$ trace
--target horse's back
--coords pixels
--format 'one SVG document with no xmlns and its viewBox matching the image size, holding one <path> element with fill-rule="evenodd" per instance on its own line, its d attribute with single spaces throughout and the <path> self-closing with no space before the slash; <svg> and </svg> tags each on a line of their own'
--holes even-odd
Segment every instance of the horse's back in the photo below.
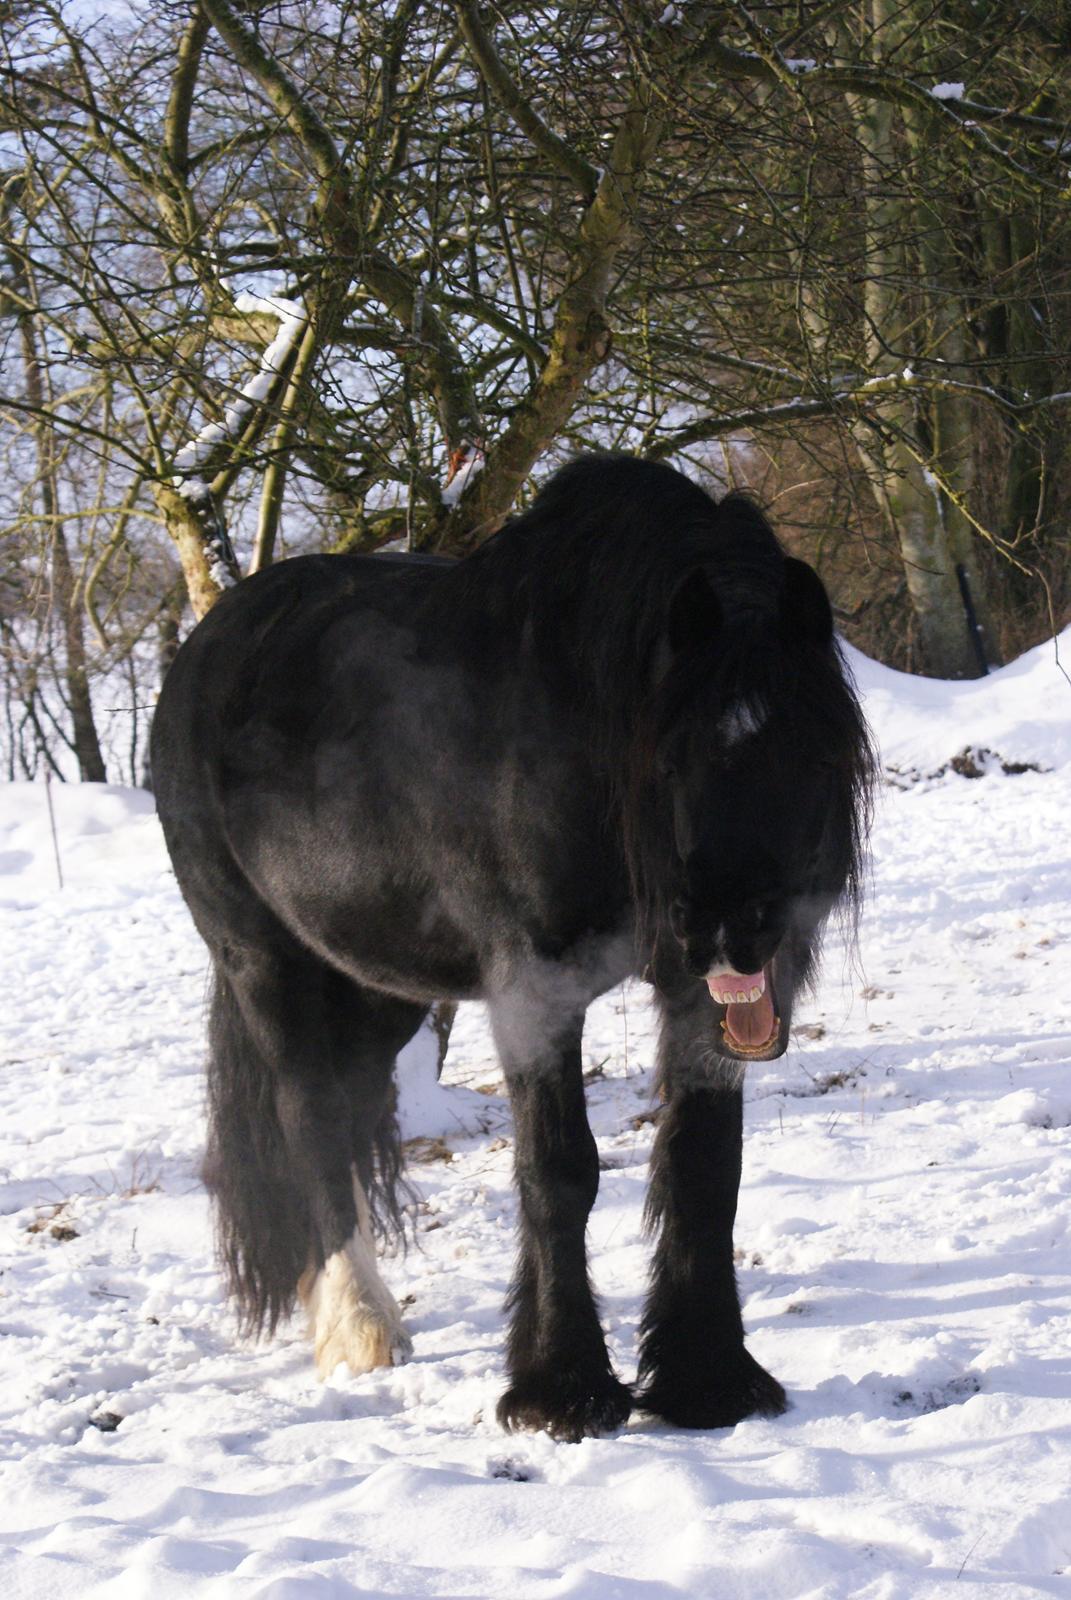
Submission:
<svg viewBox="0 0 1071 1600">
<path fill-rule="evenodd" d="M 181 747 L 205 755 L 214 742 L 224 751 L 239 728 L 254 718 L 283 723 L 305 695 L 311 698 L 302 716 L 315 711 L 320 678 L 330 675 L 330 652 L 324 647 L 340 628 L 359 638 L 362 626 L 381 639 L 383 626 L 401 629 L 432 583 L 455 563 L 430 556 L 329 557 L 313 555 L 282 561 L 225 592 L 183 643 L 165 680 L 153 726 L 154 766 L 181 766 Z"/>
<path fill-rule="evenodd" d="M 180 882 L 191 903 L 223 893 L 228 881 L 236 884 L 271 840 L 274 851 L 328 826 L 326 811 L 347 784 L 357 812 L 363 794 L 370 805 L 381 783 L 374 731 L 389 685 L 400 677 L 414 649 L 412 616 L 426 590 L 451 563 L 428 558 L 308 556 L 282 562 L 228 590 L 183 643 L 165 679 L 152 729 L 152 767 L 157 806 Z M 355 765 L 354 746 L 362 750 L 365 760 Z"/>
</svg>

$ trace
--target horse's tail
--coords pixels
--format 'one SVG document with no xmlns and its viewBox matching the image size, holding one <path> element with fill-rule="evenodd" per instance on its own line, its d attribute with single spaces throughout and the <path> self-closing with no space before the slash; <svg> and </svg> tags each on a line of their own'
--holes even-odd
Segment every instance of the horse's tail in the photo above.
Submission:
<svg viewBox="0 0 1071 1600">
<path fill-rule="evenodd" d="M 312 1224 L 305 1196 L 288 1159 L 287 1143 L 277 1109 L 275 1076 L 256 1046 L 229 978 L 216 968 L 209 1012 L 208 1139 L 203 1175 L 216 1203 L 217 1246 L 221 1265 L 244 1333 L 273 1332 L 278 1322 L 292 1312 L 298 1283 L 313 1251 Z"/>
<path fill-rule="evenodd" d="M 392 1074 L 396 1054 L 421 1024 L 424 1007 L 370 992 L 307 953 L 288 951 L 284 959 L 265 949 L 249 965 L 217 963 L 209 1017 L 208 1108 L 209 1135 L 203 1176 L 216 1201 L 217 1243 L 222 1267 L 245 1333 L 271 1332 L 292 1310 L 302 1279 L 347 1245 L 365 1210 L 380 1236 L 403 1234 L 402 1207 L 411 1196 L 404 1182 Z"/>
</svg>

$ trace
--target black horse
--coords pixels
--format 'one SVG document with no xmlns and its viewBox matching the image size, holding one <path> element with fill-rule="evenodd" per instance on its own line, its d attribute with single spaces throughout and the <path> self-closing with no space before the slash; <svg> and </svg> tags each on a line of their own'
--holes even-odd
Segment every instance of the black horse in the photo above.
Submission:
<svg viewBox="0 0 1071 1600">
<path fill-rule="evenodd" d="M 411 1346 L 375 1263 L 371 1229 L 399 1225 L 399 1151 L 393 1111 L 392 1064 L 436 999 L 485 1000 L 514 1110 L 520 1237 L 500 1421 L 573 1440 L 619 1427 L 635 1405 L 681 1426 L 718 1427 L 784 1409 L 784 1390 L 745 1350 L 731 1239 L 741 1173 L 743 1063 L 785 1051 L 796 993 L 813 975 L 821 930 L 833 906 L 856 904 L 872 767 L 869 737 L 836 649 L 827 594 L 810 567 L 785 555 L 759 509 L 738 494 L 717 502 L 669 467 L 614 456 L 582 458 L 556 474 L 530 508 L 462 562 L 417 556 L 303 557 L 279 564 L 226 593 L 177 654 L 154 717 L 152 762 L 157 801 L 178 882 L 213 960 L 206 1179 L 215 1196 L 222 1258 L 247 1331 L 272 1330 L 300 1296 L 309 1309 L 321 1372 L 344 1360 L 357 1372 L 405 1359 Z M 635 1397 L 611 1369 L 588 1277 L 584 1233 L 599 1181 L 596 1148 L 585 1116 L 580 1039 L 588 1003 L 632 974 L 648 979 L 661 1014 L 660 1111 L 648 1211 L 657 1239 Z"/>
</svg>

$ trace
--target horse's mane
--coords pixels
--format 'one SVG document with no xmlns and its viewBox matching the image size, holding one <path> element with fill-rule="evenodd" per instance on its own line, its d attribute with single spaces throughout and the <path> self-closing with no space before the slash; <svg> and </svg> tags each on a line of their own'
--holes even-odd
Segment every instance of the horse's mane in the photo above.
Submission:
<svg viewBox="0 0 1071 1600">
<path fill-rule="evenodd" d="M 708 724 L 713 747 L 721 714 L 735 703 L 779 711 L 832 767 L 842 825 L 833 869 L 845 882 L 848 909 L 858 906 L 874 759 L 862 716 L 836 643 L 785 615 L 787 559 L 763 511 L 747 494 L 731 493 L 718 502 L 676 470 L 623 455 L 581 457 L 550 478 L 531 505 L 462 565 L 487 622 L 490 611 L 515 638 L 525 632 L 548 674 L 568 673 L 585 705 L 592 751 L 606 784 L 611 821 L 616 822 L 642 920 L 662 926 L 672 892 L 665 811 L 659 797 L 659 759 L 668 739 L 690 718 Z M 709 585 L 718 622 L 705 633 L 699 628 L 675 651 L 670 644 L 673 614 L 689 580 L 699 573 Z"/>
<path fill-rule="evenodd" d="M 718 561 L 726 592 L 748 579 L 773 592 L 780 581 L 781 550 L 761 511 L 745 496 L 732 494 L 719 503 L 671 467 L 622 455 L 584 456 L 564 467 L 544 485 L 530 508 L 510 521 L 457 569 L 466 629 L 477 622 L 477 613 L 516 632 L 524 626 L 544 658 L 571 664 L 600 719 L 627 729 L 651 685 L 652 658 L 663 637 L 671 603 L 685 576 L 706 562 Z"/>
</svg>

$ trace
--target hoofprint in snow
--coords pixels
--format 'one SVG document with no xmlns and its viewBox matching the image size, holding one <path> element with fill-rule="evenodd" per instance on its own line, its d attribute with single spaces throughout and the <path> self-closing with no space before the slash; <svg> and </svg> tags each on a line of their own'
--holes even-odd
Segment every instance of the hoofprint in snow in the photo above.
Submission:
<svg viewBox="0 0 1071 1600">
<path fill-rule="evenodd" d="M 831 936 L 822 983 L 784 1060 L 749 1068 L 745 1175 L 736 1239 L 751 1349 L 789 1388 L 791 1412 L 715 1433 L 683 1433 L 637 1416 L 617 1437 L 569 1445 L 499 1432 L 492 1415 L 502 1384 L 502 1302 L 511 1268 L 513 1204 L 508 1111 L 480 1009 L 462 1008 L 443 1085 L 434 1084 L 424 1038 L 402 1063 L 403 1110 L 417 1186 L 416 1247 L 383 1268 L 416 1346 L 408 1366 L 318 1382 L 300 1319 L 265 1346 L 238 1343 L 213 1263 L 209 1210 L 201 1184 L 203 953 L 174 887 L 148 796 L 109 788 L 54 788 L 64 888 L 58 889 L 44 788 L 17 785 L 0 792 L 0 904 L 6 993 L 0 1073 L 0 1595 L 150 1597 L 510 1596 L 512 1600 L 820 1596 L 827 1600 L 1068 1594 L 1071 1577 L 1071 690 L 1048 644 L 980 684 L 923 683 L 852 658 L 895 781 L 879 798 L 872 888 L 856 958 Z M 623 1376 L 632 1376 L 645 1270 L 640 1208 L 651 1141 L 652 1019 L 639 983 L 593 1006 L 585 1039 L 590 1109 L 604 1173 L 589 1238 L 610 1346 Z M 947 763 L 969 744 L 980 778 L 966 779 Z"/>
</svg>

